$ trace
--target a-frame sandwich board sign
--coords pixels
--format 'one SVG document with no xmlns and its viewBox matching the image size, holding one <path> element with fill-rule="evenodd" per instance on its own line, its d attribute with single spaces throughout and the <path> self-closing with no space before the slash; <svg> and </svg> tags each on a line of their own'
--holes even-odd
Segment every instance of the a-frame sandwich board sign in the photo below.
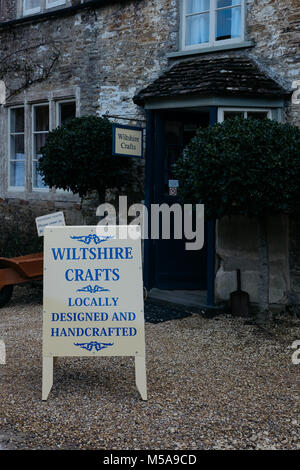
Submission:
<svg viewBox="0 0 300 470">
<path fill-rule="evenodd" d="M 44 287 L 43 310 L 43 364 L 42 401 L 47 399 L 53 384 L 53 373 L 54 359 L 58 357 L 73 356 L 101 357 L 106 356 L 135 356 L 136 384 L 143 400 L 147 400 L 144 321 L 144 309 L 140 226 L 66 226 L 64 227 L 46 227 L 44 238 Z"/>
</svg>

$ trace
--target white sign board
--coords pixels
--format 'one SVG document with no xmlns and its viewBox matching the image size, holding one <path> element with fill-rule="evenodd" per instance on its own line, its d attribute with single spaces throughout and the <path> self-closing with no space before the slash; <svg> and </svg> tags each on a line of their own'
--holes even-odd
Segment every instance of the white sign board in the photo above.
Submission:
<svg viewBox="0 0 300 470">
<path fill-rule="evenodd" d="M 168 180 L 169 188 L 178 188 L 179 186 L 179 180 Z"/>
<path fill-rule="evenodd" d="M 44 231 L 47 226 L 65 226 L 64 212 L 60 211 L 62 212 L 58 212 L 41 216 L 36 218 L 36 223 L 38 234 L 38 236 L 44 236 Z"/>
<path fill-rule="evenodd" d="M 115 227 L 66 226 L 68 227 L 46 227 L 44 242 L 44 284 L 43 329 L 43 388 L 42 399 L 46 400 L 51 389 L 53 381 L 53 358 L 61 356 L 134 356 L 136 368 L 136 383 L 143 399 L 147 400 L 146 381 L 144 323 L 144 310 L 140 232 L 137 238 L 131 239 Z"/>
</svg>

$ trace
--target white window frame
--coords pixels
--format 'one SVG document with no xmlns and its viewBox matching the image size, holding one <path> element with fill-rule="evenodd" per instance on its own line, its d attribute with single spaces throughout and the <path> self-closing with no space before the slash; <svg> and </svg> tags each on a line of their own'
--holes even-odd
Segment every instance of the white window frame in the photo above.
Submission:
<svg viewBox="0 0 300 470">
<path fill-rule="evenodd" d="M 18 106 L 13 106 L 9 108 L 8 113 L 8 188 L 9 190 L 18 191 L 22 191 L 22 193 L 25 189 L 26 173 L 26 158 L 25 137 L 25 107 L 24 105 L 20 105 Z M 15 135 L 19 135 L 23 134 L 24 138 L 24 185 L 22 186 L 12 186 L 10 183 L 11 179 L 10 178 L 11 174 L 10 170 L 11 162 L 17 160 L 12 160 L 11 157 L 11 134 Z M 16 109 L 20 109 L 18 108 L 23 108 L 24 114 L 24 132 L 22 133 L 12 133 L 11 131 L 11 112 Z"/>
<path fill-rule="evenodd" d="M 71 191 L 66 191 L 48 187 L 40 188 L 34 186 L 34 163 L 36 160 L 34 153 L 35 144 L 34 139 L 35 134 L 47 131 L 34 131 L 35 125 L 34 121 L 35 117 L 35 109 L 40 106 L 49 106 L 49 126 L 48 133 L 58 126 L 60 120 L 59 105 L 65 103 L 75 103 L 75 115 L 77 118 L 80 114 L 80 104 L 78 92 L 71 93 L 68 88 L 64 96 L 61 95 L 61 91 L 57 92 L 52 92 L 39 101 L 35 100 L 33 96 L 29 96 L 29 100 L 25 99 L 24 103 L 16 103 L 8 107 L 6 117 L 6 130 L 5 132 L 7 140 L 6 149 L 6 162 L 5 169 L 7 185 L 6 186 L 8 192 L 12 194 L 17 192 L 21 192 L 35 194 L 37 198 L 43 197 L 35 193 L 41 193 L 48 194 L 53 192 L 60 193 L 64 193 L 68 196 L 74 196 Z M 11 111 L 21 107 L 24 111 L 24 187 L 10 185 L 11 147 Z M 48 196 L 44 198 L 48 200 Z"/>
<path fill-rule="evenodd" d="M 220 123 L 224 122 L 224 112 L 228 111 L 233 112 L 243 112 L 244 114 L 243 118 L 247 119 L 248 115 L 247 116 L 248 112 L 262 112 L 267 113 L 267 117 L 268 119 L 272 119 L 272 110 L 269 108 L 257 108 L 233 107 L 219 107 L 218 110 L 218 123 Z"/>
<path fill-rule="evenodd" d="M 45 134 L 46 132 L 49 134 L 52 128 L 51 111 L 51 102 L 46 101 L 35 104 L 32 105 L 31 114 L 31 150 L 30 154 L 31 162 L 31 188 L 33 192 L 48 192 L 52 189 L 47 186 L 45 187 L 40 187 L 34 186 L 34 180 L 33 182 L 34 172 L 34 162 L 39 161 L 35 157 L 35 134 Z M 48 106 L 49 118 L 49 127 L 48 131 L 39 131 L 35 131 L 34 127 L 35 117 L 35 109 L 42 106 Z"/>
<path fill-rule="evenodd" d="M 43 0 L 41 0 L 40 5 L 41 6 L 29 9 L 26 9 L 26 0 L 23 0 L 23 16 L 31 15 L 34 14 L 38 13 L 42 11 L 42 4 Z"/>
<path fill-rule="evenodd" d="M 189 51 L 189 50 L 212 47 L 229 45 L 233 44 L 237 44 L 243 42 L 245 38 L 245 27 L 246 5 L 246 0 L 240 0 L 241 4 L 241 33 L 240 37 L 216 41 L 216 11 L 224 9 L 232 8 L 235 6 L 219 8 L 216 8 L 217 0 L 210 0 L 209 19 L 209 41 L 207 42 L 190 45 L 186 45 L 186 19 L 187 15 L 186 12 L 187 0 L 182 0 L 181 19 L 181 50 Z"/>
</svg>

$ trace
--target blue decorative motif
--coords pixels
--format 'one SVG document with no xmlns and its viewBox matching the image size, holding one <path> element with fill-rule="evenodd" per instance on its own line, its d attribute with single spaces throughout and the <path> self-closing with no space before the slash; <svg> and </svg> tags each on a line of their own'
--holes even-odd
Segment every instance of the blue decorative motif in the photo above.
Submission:
<svg viewBox="0 0 300 470">
<path fill-rule="evenodd" d="M 92 294 L 100 292 L 103 292 L 110 291 L 110 290 L 100 286 L 97 285 L 93 286 L 89 285 L 80 289 L 77 289 L 77 292 L 87 292 Z"/>
<path fill-rule="evenodd" d="M 72 236 L 69 238 L 73 239 L 78 240 L 78 241 L 88 245 L 92 242 L 94 242 L 96 245 L 106 241 L 111 238 L 113 236 L 99 237 L 95 234 L 90 234 L 86 236 Z"/>
<path fill-rule="evenodd" d="M 78 346 L 91 352 L 93 349 L 94 347 L 96 351 L 99 351 L 113 345 L 115 343 L 99 343 L 95 341 L 94 342 L 86 343 L 74 343 L 75 346 Z"/>
</svg>

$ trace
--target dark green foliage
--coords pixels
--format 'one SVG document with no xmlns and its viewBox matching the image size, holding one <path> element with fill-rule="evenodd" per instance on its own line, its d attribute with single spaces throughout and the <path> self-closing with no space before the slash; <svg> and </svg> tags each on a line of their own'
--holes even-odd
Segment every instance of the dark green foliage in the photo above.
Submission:
<svg viewBox="0 0 300 470">
<path fill-rule="evenodd" d="M 179 195 L 182 201 L 188 203 L 204 203 L 207 217 L 220 218 L 225 215 L 240 214 L 251 216 L 259 216 L 268 213 L 300 213 L 300 129 L 287 124 L 282 124 L 269 120 L 244 119 L 238 117 L 210 127 L 198 130 L 196 135 L 185 149 L 183 158 L 176 165 L 175 171 L 180 182 L 180 190 Z"/>
<path fill-rule="evenodd" d="M 118 187 L 128 183 L 132 175 L 132 158 L 112 156 L 112 125 L 107 118 L 92 116 L 86 116 L 69 120 L 62 126 L 49 133 L 45 146 L 41 150 L 42 156 L 39 162 L 39 169 L 45 183 L 49 186 L 55 186 L 60 189 L 69 190 L 82 196 L 86 195 L 88 191 L 97 190 L 101 198 L 105 194 L 105 189 Z"/>
<path fill-rule="evenodd" d="M 31 231 L 27 226 L 25 231 L 21 229 L 23 228 L 17 227 L 19 228 L 6 226 L 6 230 L 2 234 L 0 246 L 0 257 L 5 257 L 10 258 L 43 251 L 43 237 L 38 237 L 37 234 L 35 224 L 33 223 Z"/>
<path fill-rule="evenodd" d="M 7 304 L 11 298 L 12 297 L 13 289 L 13 285 L 8 285 L 1 288 L 0 289 L 0 308 L 1 308 Z"/>
</svg>

